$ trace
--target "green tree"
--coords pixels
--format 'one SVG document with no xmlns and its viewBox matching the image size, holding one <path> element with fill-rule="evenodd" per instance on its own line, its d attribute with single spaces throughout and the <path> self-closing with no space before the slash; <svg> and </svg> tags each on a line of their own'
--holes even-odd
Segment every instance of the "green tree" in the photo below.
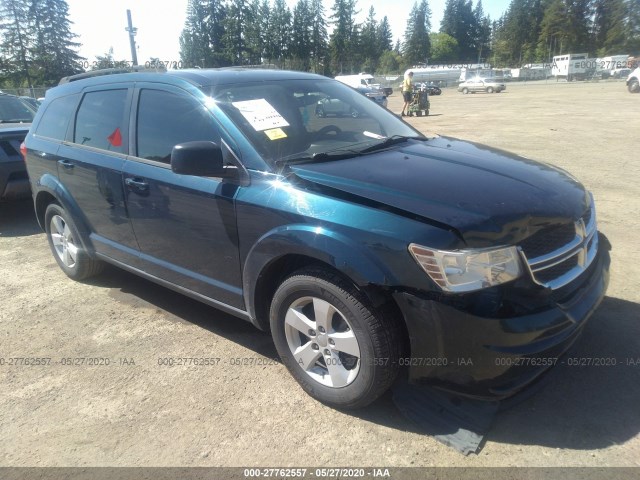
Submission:
<svg viewBox="0 0 640 480">
<path fill-rule="evenodd" d="M 476 36 L 478 30 L 471 0 L 447 0 L 441 25 L 440 31 L 449 35 L 456 39 L 458 46 L 458 57 L 460 61 L 470 61 L 475 62 L 478 57 L 479 49 L 476 43 Z"/>
<path fill-rule="evenodd" d="M 265 36 L 261 29 L 262 24 L 261 20 L 262 10 L 262 5 L 260 0 L 251 0 L 248 6 L 248 14 L 247 18 L 252 20 L 246 24 L 244 30 L 247 59 L 248 63 L 252 65 L 257 65 L 261 63 L 264 54 L 265 46 Z"/>
<path fill-rule="evenodd" d="M 248 56 L 245 31 L 247 25 L 250 25 L 253 21 L 247 0 L 230 0 L 226 8 L 226 15 L 223 23 L 224 27 L 223 41 L 226 57 L 230 60 L 232 65 L 244 65 L 248 63 Z"/>
<path fill-rule="evenodd" d="M 375 11 L 372 5 L 369 10 L 367 18 L 361 30 L 359 40 L 361 45 L 360 52 L 364 60 L 363 62 L 362 69 L 368 72 L 374 72 L 377 67 L 381 53 L 382 53 L 378 39 L 378 23 L 375 16 Z"/>
<path fill-rule="evenodd" d="M 102 55 L 96 56 L 94 62 L 92 62 L 92 70 L 96 70 L 109 68 L 113 67 L 114 63 L 113 51 L 113 47 L 110 47 L 107 52 Z"/>
<path fill-rule="evenodd" d="M 357 65 L 355 59 L 357 55 L 358 33 L 358 29 L 355 20 L 355 16 L 359 13 L 356 9 L 356 0 L 336 0 L 332 8 L 333 13 L 330 18 L 334 28 L 330 38 L 329 46 L 331 54 L 331 59 L 333 70 L 342 73 L 352 73 Z"/>
<path fill-rule="evenodd" d="M 328 74 L 329 65 L 328 64 L 328 43 L 327 24 L 324 15 L 324 8 L 322 0 L 311 0 L 312 31 L 311 38 L 311 54 L 313 69 L 316 73 Z"/>
<path fill-rule="evenodd" d="M 380 52 L 389 51 L 393 49 L 393 37 L 389 22 L 387 16 L 384 16 L 378 27 L 377 36 L 378 48 Z"/>
<path fill-rule="evenodd" d="M 538 57 L 542 57 L 550 62 L 553 56 L 571 52 L 570 18 L 567 6 L 564 0 L 552 0 L 546 9 L 541 23 L 541 27 L 538 44 Z"/>
<path fill-rule="evenodd" d="M 410 14 L 405 34 L 405 42 L 403 48 L 403 55 L 407 61 L 411 64 L 427 63 L 431 48 L 429 35 L 431 27 L 430 16 L 431 18 L 431 11 L 426 0 L 422 0 L 420 4 L 415 3 Z"/>
<path fill-rule="evenodd" d="M 63 77 L 75 74 L 83 71 L 82 64 L 83 58 L 78 55 L 77 50 L 81 45 L 73 40 L 78 37 L 72 32 L 68 12 L 68 3 L 64 0 L 32 0 L 28 14 L 28 20 L 33 32 L 33 45 L 31 49 L 33 61 L 32 66 L 35 78 L 40 85 L 55 85 Z"/>
<path fill-rule="evenodd" d="M 457 61 L 457 57 L 458 45 L 456 39 L 445 33 L 430 33 L 431 51 L 431 64 L 446 63 L 452 63 Z"/>
<path fill-rule="evenodd" d="M 477 4 L 473 11 L 475 32 L 474 33 L 474 41 L 475 47 L 478 51 L 478 56 L 481 62 L 483 58 L 489 58 L 491 53 L 491 22 L 489 16 L 485 16 L 482 4 L 482 0 L 478 0 Z"/>
<path fill-rule="evenodd" d="M 311 58 L 313 26 L 313 21 L 312 14 L 308 0 L 298 0 L 294 8 L 293 13 L 292 29 L 291 48 L 292 67 L 304 71 L 310 70 L 312 58 Z"/>
<path fill-rule="evenodd" d="M 640 57 L 640 0 L 627 0 L 627 16 L 626 23 L 627 35 L 626 48 L 627 52 Z"/>
<path fill-rule="evenodd" d="M 2 51 L 3 64 L 5 81 L 8 81 L 11 86 L 33 86 L 29 65 L 31 58 L 29 48 L 32 43 L 32 38 L 28 22 L 28 6 L 26 2 L 18 0 L 0 0 L 0 51 Z"/>
<path fill-rule="evenodd" d="M 541 24 L 548 4 L 552 0 L 512 0 L 510 6 L 500 19 L 494 23 L 493 34 L 493 53 L 494 63 L 511 66 L 518 66 L 546 58 L 538 54 L 537 50 L 540 39 Z"/>
<path fill-rule="evenodd" d="M 284 66 L 286 61 L 290 54 L 291 20 L 291 12 L 286 4 L 285 0 L 275 0 L 271 13 L 267 34 L 267 56 L 271 61 L 275 61 L 280 66 Z"/>
<path fill-rule="evenodd" d="M 189 0 L 187 7 L 187 14 L 184 28 L 179 39 L 181 60 L 185 66 L 192 67 L 198 66 L 203 67 L 219 67 L 229 65 L 229 61 L 224 50 L 223 40 L 226 11 L 224 6 L 220 0 Z"/>
<path fill-rule="evenodd" d="M 627 7 L 624 0 L 596 0 L 594 4 L 594 18 L 592 32 L 593 45 L 599 55 L 603 56 L 620 53 L 624 49 L 627 38 L 626 24 L 627 11 Z"/>
<path fill-rule="evenodd" d="M 379 61 L 377 73 L 388 74 L 398 73 L 402 62 L 402 59 L 400 55 L 394 51 L 390 50 L 385 50 L 382 54 Z"/>
</svg>

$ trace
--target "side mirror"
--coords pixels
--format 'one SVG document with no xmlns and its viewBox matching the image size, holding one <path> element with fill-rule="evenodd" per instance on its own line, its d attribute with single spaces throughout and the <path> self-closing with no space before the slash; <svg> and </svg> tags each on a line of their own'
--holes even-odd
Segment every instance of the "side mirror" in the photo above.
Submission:
<svg viewBox="0 0 640 480">
<path fill-rule="evenodd" d="M 173 172 L 180 174 L 196 176 L 222 177 L 227 175 L 223 165 L 223 157 L 221 147 L 215 143 L 210 141 L 195 141 L 179 144 L 173 147 L 171 155 L 171 168 Z"/>
</svg>

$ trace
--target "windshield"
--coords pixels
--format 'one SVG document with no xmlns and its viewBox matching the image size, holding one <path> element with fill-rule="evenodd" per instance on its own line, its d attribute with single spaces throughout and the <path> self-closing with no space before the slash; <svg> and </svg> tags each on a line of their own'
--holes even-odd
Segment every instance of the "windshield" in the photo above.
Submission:
<svg viewBox="0 0 640 480">
<path fill-rule="evenodd" d="M 17 97 L 11 96 L 0 95 L 0 123 L 31 123 L 34 117 L 35 111 L 31 107 Z"/>
<path fill-rule="evenodd" d="M 391 138 L 395 139 L 408 137 L 425 139 L 421 133 L 401 121 L 394 115 L 365 96 L 337 81 L 326 79 L 301 79 L 297 80 L 279 80 L 216 86 L 211 93 L 217 104 L 242 131 L 259 153 L 272 165 L 304 161 L 323 161 L 357 155 Z"/>
</svg>

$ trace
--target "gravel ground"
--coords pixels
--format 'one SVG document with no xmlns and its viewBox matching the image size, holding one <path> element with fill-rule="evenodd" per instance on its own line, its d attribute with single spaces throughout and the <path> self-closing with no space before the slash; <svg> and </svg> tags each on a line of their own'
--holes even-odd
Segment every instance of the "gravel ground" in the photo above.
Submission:
<svg viewBox="0 0 640 480">
<path fill-rule="evenodd" d="M 362 411 L 348 413 L 329 408 L 306 396 L 278 361 L 270 337 L 246 323 L 115 268 L 88 283 L 71 282 L 56 265 L 28 201 L 0 204 L 0 358 L 49 357 L 51 366 L 0 366 L 0 466 L 506 466 L 640 466 L 640 251 L 633 245 L 640 236 L 640 96 L 627 93 L 623 82 L 573 83 L 509 84 L 506 93 L 463 95 L 450 88 L 431 100 L 431 116 L 406 120 L 425 133 L 447 135 L 480 142 L 562 167 L 578 177 L 595 194 L 600 228 L 612 242 L 612 277 L 608 295 L 571 352 L 570 358 L 616 358 L 616 366 L 556 366 L 545 389 L 497 417 L 481 451 L 466 457 L 423 434 L 397 412 L 388 394 Z M 169 367 L 157 364 L 164 357 L 219 357 L 218 365 Z M 108 358 L 111 365 L 64 365 L 67 358 Z M 389 108 L 399 114 L 402 100 L 397 92 L 389 98 Z"/>
</svg>

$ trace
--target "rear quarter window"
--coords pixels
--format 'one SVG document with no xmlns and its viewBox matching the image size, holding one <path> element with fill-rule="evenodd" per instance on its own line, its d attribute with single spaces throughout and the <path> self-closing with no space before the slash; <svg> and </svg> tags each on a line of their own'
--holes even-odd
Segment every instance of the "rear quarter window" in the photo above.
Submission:
<svg viewBox="0 0 640 480">
<path fill-rule="evenodd" d="M 52 100 L 49 104 L 41 118 L 35 132 L 36 135 L 58 140 L 65 140 L 68 126 L 78 100 L 78 95 L 71 95 Z"/>
</svg>

